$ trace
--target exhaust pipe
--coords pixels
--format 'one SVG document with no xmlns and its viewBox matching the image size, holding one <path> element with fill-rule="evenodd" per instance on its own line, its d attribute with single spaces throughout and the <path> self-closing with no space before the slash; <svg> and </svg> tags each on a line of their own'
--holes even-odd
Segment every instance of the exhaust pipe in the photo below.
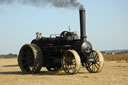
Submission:
<svg viewBox="0 0 128 85">
<path fill-rule="evenodd" d="M 80 16 L 80 33 L 81 37 L 80 35 L 82 41 L 86 41 L 87 36 L 86 35 L 86 21 L 85 17 L 86 19 L 85 14 L 85 9 L 84 8 L 80 8 L 79 10 Z"/>
</svg>

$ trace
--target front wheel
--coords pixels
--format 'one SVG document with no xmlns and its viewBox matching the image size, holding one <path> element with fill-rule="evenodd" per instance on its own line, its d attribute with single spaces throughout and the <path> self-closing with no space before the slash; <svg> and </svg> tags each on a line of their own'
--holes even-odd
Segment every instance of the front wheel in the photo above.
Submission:
<svg viewBox="0 0 128 85">
<path fill-rule="evenodd" d="M 75 73 L 79 72 L 81 66 L 81 62 L 79 54 L 74 50 L 69 50 L 65 51 L 63 55 L 62 61 L 61 64 L 62 62 L 62 67 L 65 72 L 69 74 L 77 74 Z"/>
<path fill-rule="evenodd" d="M 101 52 L 97 50 L 93 50 L 90 55 L 91 58 L 92 56 L 95 60 L 95 62 L 87 62 L 85 65 L 87 69 L 90 73 L 97 73 L 102 71 L 104 63 L 104 58 Z"/>
</svg>

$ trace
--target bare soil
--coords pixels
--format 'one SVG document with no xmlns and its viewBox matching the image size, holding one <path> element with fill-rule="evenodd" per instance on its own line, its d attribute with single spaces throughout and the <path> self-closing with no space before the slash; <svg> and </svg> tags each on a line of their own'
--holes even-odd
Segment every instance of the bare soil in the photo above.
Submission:
<svg viewBox="0 0 128 85">
<path fill-rule="evenodd" d="M 113 56 L 117 58 L 114 59 L 114 57 L 111 62 L 111 57 L 105 56 L 105 61 L 103 71 L 99 73 L 89 73 L 85 68 L 81 68 L 80 72 L 78 74 L 72 75 L 68 75 L 64 72 L 62 71 L 58 73 L 50 72 L 49 72 L 44 68 L 42 68 L 41 72 L 37 74 L 26 74 L 28 75 L 22 74 L 22 73 L 18 65 L 17 64 L 17 60 L 16 58 L 10 59 L 0 59 L 0 85 L 128 85 L 128 64 L 125 60 L 125 59 L 123 60 L 121 56 L 121 61 L 119 61 L 116 56 Z M 127 55 L 128 57 L 128 54 Z"/>
<path fill-rule="evenodd" d="M 104 55 L 104 59 L 107 61 L 124 61 L 128 62 L 128 53 L 124 54 L 120 54 L 110 55 Z"/>
</svg>

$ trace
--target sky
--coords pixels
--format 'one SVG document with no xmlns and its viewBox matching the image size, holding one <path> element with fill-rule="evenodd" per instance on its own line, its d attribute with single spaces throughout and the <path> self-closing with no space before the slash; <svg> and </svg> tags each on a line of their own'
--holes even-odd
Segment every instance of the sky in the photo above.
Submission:
<svg viewBox="0 0 128 85">
<path fill-rule="evenodd" d="M 71 27 L 71 31 L 77 32 L 79 36 L 80 34 L 79 9 L 69 8 L 57 8 L 53 6 L 47 5 L 40 7 L 41 6 L 36 7 L 29 4 L 30 5 L 23 5 L 18 3 L 15 3 L 11 4 L 0 4 L 0 54 L 3 54 L 14 53 L 18 54 L 20 49 L 24 44 L 28 44 L 36 37 L 35 32 L 40 32 L 44 35 L 42 36 L 49 37 L 51 33 L 52 34 L 59 34 L 63 31 L 68 29 L 69 25 Z M 128 49 L 128 0 L 77 0 L 85 7 L 86 11 L 86 20 L 87 40 L 91 42 L 93 49 L 104 50 L 126 49 Z"/>
</svg>

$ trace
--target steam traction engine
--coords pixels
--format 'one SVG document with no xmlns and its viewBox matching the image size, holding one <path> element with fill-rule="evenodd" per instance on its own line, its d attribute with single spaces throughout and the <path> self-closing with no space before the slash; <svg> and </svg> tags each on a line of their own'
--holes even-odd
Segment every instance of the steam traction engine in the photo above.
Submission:
<svg viewBox="0 0 128 85">
<path fill-rule="evenodd" d="M 60 35 L 53 38 L 52 37 L 46 38 L 42 38 L 38 40 L 35 40 L 35 39 L 30 43 L 32 44 L 25 44 L 20 50 L 18 58 L 18 63 L 23 73 L 39 73 L 42 67 L 46 67 L 48 71 L 58 71 L 61 69 L 63 69 L 66 73 L 71 74 L 73 74 L 78 73 L 81 67 L 81 66 L 85 67 L 88 71 L 92 73 L 96 73 L 101 71 L 103 67 L 104 60 L 103 56 L 101 52 L 97 50 L 93 50 L 92 47 L 91 43 L 86 40 L 86 35 L 85 16 L 85 12 L 84 8 L 83 8 L 79 10 L 80 14 L 80 32 L 81 38 L 79 39 L 77 34 L 73 32 L 65 31 L 63 31 Z"/>
</svg>

